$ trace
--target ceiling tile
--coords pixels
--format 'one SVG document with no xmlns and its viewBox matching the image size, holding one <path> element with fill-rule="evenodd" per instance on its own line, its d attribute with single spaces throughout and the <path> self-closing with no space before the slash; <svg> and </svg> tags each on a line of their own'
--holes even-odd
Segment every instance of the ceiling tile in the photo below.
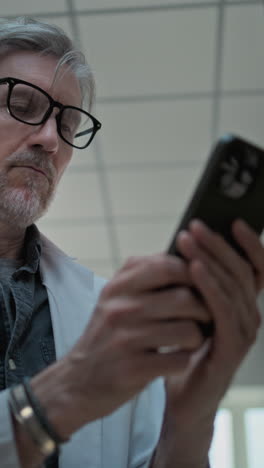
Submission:
<svg viewBox="0 0 264 468">
<path fill-rule="evenodd" d="M 133 103 L 98 105 L 98 113 L 103 124 L 101 133 L 103 154 L 105 155 L 105 164 L 118 163 L 116 164 L 156 162 L 162 163 L 179 161 L 187 164 L 193 161 L 200 161 L 207 154 L 210 137 L 212 114 L 212 102 L 210 98 L 201 100 L 179 100 L 163 102 L 157 101 L 141 103 L 137 102 Z"/>
<path fill-rule="evenodd" d="M 55 12 L 59 12 L 63 11 L 67 8 L 65 0 L 56 0 L 54 3 L 54 0 L 45 0 L 45 3 L 41 0 L 25 0 L 21 1 L 13 0 L 9 0 L 7 1 L 1 1 L 1 16 L 10 15 L 28 15 L 30 16 L 37 13 Z"/>
<path fill-rule="evenodd" d="M 34 18 L 42 22 L 50 24 L 53 24 L 63 29 L 66 34 L 72 39 L 73 39 L 73 32 L 70 19 L 69 17 L 61 16 L 56 17 L 50 16 L 46 17 L 44 16 L 38 17 L 37 13 L 35 16 L 34 14 Z"/>
<path fill-rule="evenodd" d="M 263 89 L 264 85 L 264 50 L 263 46 L 264 40 L 264 29 L 263 25 L 264 13 L 263 5 L 242 5 L 240 6 L 231 6 L 226 9 L 226 18 L 224 38 L 223 72 L 222 81 L 222 88 L 226 90 L 229 89 Z"/>
<path fill-rule="evenodd" d="M 245 96 L 246 97 L 241 97 L 222 99 L 221 104 L 219 135 L 227 132 L 231 133 L 235 133 L 264 147 L 264 135 L 263 131 L 264 113 L 264 96 L 257 96 L 253 97 Z"/>
<path fill-rule="evenodd" d="M 143 14 L 99 16 L 81 16 L 79 20 L 82 42 L 87 58 L 95 72 L 98 85 L 98 96 L 112 96 L 129 95 L 192 91 L 200 91 L 211 90 L 213 86 L 213 75 L 215 46 L 216 8 L 212 7 L 205 10 L 182 10 L 170 12 L 162 12 L 150 14 Z"/>
<path fill-rule="evenodd" d="M 118 223 L 116 225 L 116 230 L 119 243 L 119 247 L 123 262 L 128 256 L 139 255 L 148 255 L 159 252 L 165 251 L 169 244 L 173 236 L 173 234 L 180 219 L 176 217 L 161 223 L 153 221 L 154 222 L 135 223 L 124 224 Z"/>
<path fill-rule="evenodd" d="M 99 218 L 103 216 L 103 211 L 100 191 L 99 189 L 98 174 L 95 172 L 87 172 L 83 171 L 78 173 L 70 172 L 66 172 L 62 178 L 58 190 L 57 195 L 48 212 L 45 218 L 51 220 L 70 219 L 74 220 L 81 218 L 87 219 L 91 217 Z"/>
<path fill-rule="evenodd" d="M 132 0 L 75 0 L 76 7 L 82 9 L 99 9 L 103 8 L 107 9 L 121 7 L 119 8 L 133 7 L 133 8 L 145 6 L 162 6 L 162 0 L 141 0 L 136 2 Z M 173 4 L 194 4 L 194 6 L 197 4 L 204 3 L 204 0 L 173 0 Z M 218 0 L 213 0 L 214 3 L 218 2 Z"/>
<path fill-rule="evenodd" d="M 70 256 L 76 257 L 79 259 L 91 259 L 91 263 L 95 261 L 99 261 L 101 259 L 105 262 L 110 262 L 111 255 L 107 231 L 105 225 L 102 224 L 82 226 L 75 226 L 74 224 L 71 226 L 55 226 L 49 225 L 42 220 L 38 224 L 39 229 L 52 241 Z"/>
<path fill-rule="evenodd" d="M 114 216 L 141 216 L 162 215 L 179 216 L 182 212 L 187 201 L 191 196 L 194 185 L 200 173 L 201 168 L 192 168 L 184 169 L 180 168 L 176 169 L 161 169 L 157 171 L 153 171 L 150 164 L 149 168 L 145 168 L 140 170 L 120 171 L 110 171 L 108 174 Z"/>
</svg>

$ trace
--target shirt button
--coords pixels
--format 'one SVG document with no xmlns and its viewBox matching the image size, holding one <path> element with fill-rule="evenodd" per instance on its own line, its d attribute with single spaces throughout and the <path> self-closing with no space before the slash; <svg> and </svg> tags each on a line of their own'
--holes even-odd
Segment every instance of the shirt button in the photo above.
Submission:
<svg viewBox="0 0 264 468">
<path fill-rule="evenodd" d="M 13 359 L 11 357 L 8 361 L 9 367 L 10 370 L 14 370 L 16 369 L 16 365 Z"/>
</svg>

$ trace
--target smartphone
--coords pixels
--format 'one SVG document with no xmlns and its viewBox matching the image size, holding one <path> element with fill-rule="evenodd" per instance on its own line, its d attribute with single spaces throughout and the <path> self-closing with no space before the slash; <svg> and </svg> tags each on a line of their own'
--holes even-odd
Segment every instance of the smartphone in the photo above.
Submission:
<svg viewBox="0 0 264 468">
<path fill-rule="evenodd" d="M 221 234 L 230 245 L 241 255 L 246 258 L 246 254 L 233 238 L 231 228 L 233 221 L 239 218 L 245 220 L 259 236 L 264 228 L 264 150 L 257 146 L 235 135 L 229 134 L 219 139 L 211 152 L 196 188 L 167 250 L 167 254 L 176 255 L 182 257 L 176 246 L 176 236 L 183 229 L 187 229 L 191 219 L 200 219 L 213 230 Z M 202 323 L 197 322 L 205 338 L 214 334 L 214 322 Z M 193 293 L 200 297 L 199 292 L 193 289 Z"/>
<path fill-rule="evenodd" d="M 244 220 L 260 235 L 264 227 L 264 150 L 257 146 L 235 135 L 229 134 L 220 138 L 213 149 L 200 179 L 176 231 L 167 250 L 167 254 L 179 255 L 175 242 L 178 232 L 183 229 L 187 229 L 190 222 L 193 218 L 200 219 L 213 230 L 221 234 L 230 245 L 240 254 L 245 257 L 244 251 L 235 241 L 232 235 L 231 226 L 235 219 L 240 218 Z"/>
</svg>

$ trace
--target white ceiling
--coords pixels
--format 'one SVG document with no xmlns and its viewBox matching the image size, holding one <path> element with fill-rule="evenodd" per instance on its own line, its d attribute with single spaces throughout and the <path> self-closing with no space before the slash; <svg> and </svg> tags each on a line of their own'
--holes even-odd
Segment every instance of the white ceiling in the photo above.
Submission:
<svg viewBox="0 0 264 468">
<path fill-rule="evenodd" d="M 264 9 L 261 1 L 217 1 L 188 0 L 165 2 L 154 0 L 57 0 L 10 0 L 6 2 L 1 0 L 1 16 L 31 15 L 59 25 L 80 43 L 95 73 L 97 84 L 97 102 L 95 113 L 103 125 L 94 142 L 88 150 L 76 151 L 71 166 L 66 174 L 50 211 L 39 223 L 40 228 L 64 249 L 100 274 L 110 276 L 121 264 L 127 256 L 155 252 L 165 249 L 187 201 L 204 162 L 215 139 L 223 133 L 233 131 L 264 146 L 263 124 L 264 120 Z"/>
</svg>

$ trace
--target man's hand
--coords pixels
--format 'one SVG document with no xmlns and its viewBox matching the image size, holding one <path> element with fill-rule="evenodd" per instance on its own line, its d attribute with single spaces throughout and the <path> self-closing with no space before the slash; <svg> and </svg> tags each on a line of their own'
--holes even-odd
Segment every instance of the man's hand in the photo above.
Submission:
<svg viewBox="0 0 264 468">
<path fill-rule="evenodd" d="M 233 376 L 242 360 L 255 340 L 260 323 L 260 316 L 256 303 L 257 295 L 264 285 L 264 250 L 257 235 L 243 223 L 237 220 L 233 227 L 234 237 L 244 250 L 249 261 L 238 255 L 218 234 L 214 233 L 199 222 L 195 221 L 190 226 L 190 231 L 179 234 L 177 247 L 189 263 L 189 273 L 193 284 L 202 297 L 206 306 L 214 321 L 215 331 L 207 350 L 195 359 L 182 379 L 171 376 L 167 378 L 167 405 L 163 431 L 154 466 L 179 467 L 205 467 L 213 430 L 213 422 L 219 403 L 227 389 Z M 170 464 L 169 460 L 176 461 Z"/>
<path fill-rule="evenodd" d="M 192 293 L 190 287 L 192 282 L 187 264 L 181 259 L 163 254 L 147 257 L 130 259 L 125 265 L 103 289 L 91 319 L 81 337 L 68 355 L 32 379 L 33 389 L 45 408 L 49 408 L 47 414 L 61 436 L 66 438 L 83 425 L 109 414 L 134 396 L 156 377 L 174 374 L 181 375 L 187 370 L 192 353 L 201 347 L 204 340 L 197 322 L 207 322 L 211 319 L 208 314 L 207 309 Z M 158 352 L 159 348 L 177 345 L 177 352 L 167 354 Z"/>
<path fill-rule="evenodd" d="M 178 240 L 178 247 L 187 261 L 163 254 L 140 258 L 132 258 L 125 265 L 103 289 L 90 321 L 81 337 L 68 355 L 32 379 L 32 387 L 41 403 L 46 409 L 48 417 L 61 436 L 66 438 L 83 425 L 109 414 L 134 396 L 156 377 L 162 376 L 166 377 L 167 393 L 167 402 L 162 436 L 153 467 L 204 467 L 211 440 L 213 424 L 218 405 L 242 359 L 255 339 L 260 320 L 256 304 L 256 295 L 263 286 L 264 270 L 264 251 L 256 235 L 250 230 L 238 224 L 234 228 L 235 237 L 246 252 L 251 264 L 241 257 L 220 237 L 198 223 L 193 223 L 188 233 L 182 233 Z M 208 352 L 198 356 L 206 343 L 198 324 L 212 321 L 215 325 L 215 332 Z M 166 346 L 174 350 L 168 353 L 158 352 Z M 194 286 L 200 294 L 193 294 Z"/>
<path fill-rule="evenodd" d="M 79 419 L 78 424 L 97 419 L 109 413 L 134 396 L 156 377 L 173 374 L 182 375 L 188 366 L 191 354 L 201 346 L 204 339 L 196 322 L 205 322 L 210 320 L 206 309 L 190 291 L 191 281 L 187 265 L 180 259 L 161 254 L 149 257 L 130 259 L 125 265 L 105 287 L 102 292 L 92 318 L 80 340 L 67 358 L 73 372 L 71 376 L 72 383 L 69 387 L 75 407 L 75 414 Z M 158 348 L 177 345 L 178 351 L 168 355 L 158 352 Z"/>
</svg>

